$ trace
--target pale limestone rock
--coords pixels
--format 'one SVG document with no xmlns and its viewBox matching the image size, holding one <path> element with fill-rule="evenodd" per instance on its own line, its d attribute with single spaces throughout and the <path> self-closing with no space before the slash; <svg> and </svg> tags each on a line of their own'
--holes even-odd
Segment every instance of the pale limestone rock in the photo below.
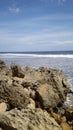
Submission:
<svg viewBox="0 0 73 130">
<path fill-rule="evenodd" d="M 7 104 L 3 102 L 1 103 L 0 104 L 0 113 L 5 112 L 7 109 Z"/>
</svg>

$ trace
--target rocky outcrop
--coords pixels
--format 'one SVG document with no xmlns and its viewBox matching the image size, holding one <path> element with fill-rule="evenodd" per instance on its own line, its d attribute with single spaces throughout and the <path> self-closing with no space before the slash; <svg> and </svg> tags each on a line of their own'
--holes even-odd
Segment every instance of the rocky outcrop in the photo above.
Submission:
<svg viewBox="0 0 73 130">
<path fill-rule="evenodd" d="M 20 86 L 16 86 L 10 85 L 8 83 L 4 83 L 0 85 L 0 102 L 4 101 L 5 102 L 8 104 L 10 109 L 17 107 L 17 108 L 22 109 L 20 108 L 25 108 L 29 102 L 29 95 L 28 91 L 24 91 L 26 90 L 24 89 Z"/>
<path fill-rule="evenodd" d="M 12 76 L 15 77 L 24 78 L 25 74 L 24 76 L 24 71 L 21 67 L 14 63 L 11 65 L 12 72 Z"/>
<path fill-rule="evenodd" d="M 19 66 L 15 64 L 13 64 L 12 63 L 11 68 L 8 68 L 3 62 L 4 66 L 3 72 L 4 70 L 5 74 L 4 76 L 4 72 L 2 76 L 1 75 L 0 84 L 0 102 L 4 101 L 5 102 L 6 102 L 14 108 L 15 107 L 21 108 L 25 108 L 29 102 L 29 98 L 32 98 L 35 102 L 36 106 L 39 107 L 46 109 L 50 108 L 54 108 L 54 107 L 62 105 L 66 98 L 67 93 L 70 91 L 69 85 L 64 75 L 63 71 L 52 69 L 42 67 L 38 69 L 26 68 L 28 67 L 24 68 L 24 69 Z M 9 75 L 6 75 L 6 72 L 9 69 L 10 71 Z M 11 71 L 13 73 L 10 75 Z M 6 66 L 7 68 L 7 70 L 6 71 Z"/>
<path fill-rule="evenodd" d="M 23 68 L 18 65 L 14 63 L 9 67 L 2 61 L 0 61 L 0 126 L 1 130 L 62 130 L 60 129 L 65 130 L 65 128 L 72 129 L 73 121 L 72 123 L 73 117 L 73 107 L 71 107 L 71 111 L 69 107 L 69 109 L 64 108 L 64 105 L 63 105 L 66 99 L 67 95 L 67 93 L 71 92 L 70 87 L 64 74 L 62 70 L 58 70 L 54 69 L 41 67 L 37 69 L 27 67 Z"/>
<path fill-rule="evenodd" d="M 5 112 L 4 114 L 0 114 L 0 127 L 5 130 L 62 130 L 61 128 L 56 122 L 47 112 L 40 109 L 35 109 L 33 110 L 29 109 L 25 109 L 22 111 L 20 111 L 15 109 L 9 112 Z"/>
<path fill-rule="evenodd" d="M 54 107 L 62 105 L 66 98 L 66 96 L 69 90 L 69 86 L 65 77 L 63 71 L 51 69 L 47 69 L 43 68 L 43 70 L 41 72 L 43 77 L 43 81 L 41 83 L 38 87 L 36 93 L 37 91 L 37 96 L 39 100 L 44 108 L 48 108 L 53 107 L 54 109 Z"/>
</svg>

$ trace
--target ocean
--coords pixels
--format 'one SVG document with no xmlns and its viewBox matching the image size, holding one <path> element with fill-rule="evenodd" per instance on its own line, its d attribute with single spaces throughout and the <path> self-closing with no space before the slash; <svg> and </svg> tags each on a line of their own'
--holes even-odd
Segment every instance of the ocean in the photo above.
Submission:
<svg viewBox="0 0 73 130">
<path fill-rule="evenodd" d="M 1 52 L 0 55 L 0 59 L 4 61 L 5 61 L 5 63 L 9 66 L 12 64 L 10 63 L 14 63 L 14 62 L 22 66 L 22 67 L 26 67 L 27 66 L 37 68 L 42 66 L 47 67 L 58 69 L 63 70 L 65 74 L 66 78 L 67 77 L 69 83 L 70 83 L 72 91 L 73 89 L 73 51 L 48 51 L 50 52 L 46 51 L 48 52 Z M 66 98 L 69 98 L 66 100 L 69 100 L 70 96 L 70 95 Z M 71 105 L 73 105 L 73 101 L 72 100 Z M 71 101 L 67 102 L 67 103 L 71 103 L 69 102 Z M 71 96 L 73 96 L 72 94 Z"/>
</svg>

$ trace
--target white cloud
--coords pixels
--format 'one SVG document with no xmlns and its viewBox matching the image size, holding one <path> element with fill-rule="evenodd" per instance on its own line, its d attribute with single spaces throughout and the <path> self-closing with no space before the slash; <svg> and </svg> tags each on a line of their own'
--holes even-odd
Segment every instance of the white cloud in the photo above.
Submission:
<svg viewBox="0 0 73 130">
<path fill-rule="evenodd" d="M 19 13 L 20 12 L 20 8 L 13 4 L 13 5 L 8 8 L 8 10 L 12 13 Z"/>
<path fill-rule="evenodd" d="M 43 45 L 44 44 L 45 46 L 45 43 L 49 45 L 50 44 L 62 45 L 63 44 L 73 44 L 73 41 L 71 40 L 66 40 L 67 38 L 66 37 L 73 36 L 73 33 L 64 32 L 58 33 L 50 33 L 52 34 L 48 33 L 42 33 L 42 32 L 38 34 L 31 34 L 33 35 L 29 34 L 25 35 L 21 36 L 23 35 L 19 35 L 11 34 L 13 35 L 7 34 L 9 35 L 5 34 L 7 35 L 2 35 L 0 38 L 1 41 L 4 41 L 4 38 L 6 42 L 7 40 L 10 44 L 11 40 L 14 44 L 14 42 L 17 43 L 22 44 L 26 44 L 31 45 L 29 44 L 35 45 L 36 43 L 36 46 L 40 44 L 41 45 Z M 64 37 L 66 38 L 64 39 L 63 40 Z"/>
<path fill-rule="evenodd" d="M 19 8 L 15 8 L 9 7 L 9 11 L 18 13 L 20 10 Z"/>
<path fill-rule="evenodd" d="M 66 46 L 66 49 L 68 45 L 71 49 L 73 46 L 73 37 L 72 39 L 73 35 L 73 32 L 59 32 L 61 33 L 55 32 L 50 33 L 48 32 L 46 33 L 41 31 L 40 33 L 32 34 L 22 34 L 22 36 L 20 32 L 20 34 L 15 33 L 17 34 L 11 33 L 7 33 L 7 32 L 3 34 L 4 33 L 0 34 L 0 40 L 1 44 L 0 45 L 0 50 L 2 47 L 2 50 L 9 48 L 10 51 L 10 49 L 13 50 L 15 49 L 15 51 L 18 50 L 19 50 L 19 51 L 24 49 L 25 50 L 30 50 L 28 51 L 35 49 L 39 50 L 42 49 L 47 50 L 50 46 L 53 47 L 53 48 L 58 46 L 59 48 L 62 47 L 63 49 L 63 46 Z M 71 38 L 68 37 L 71 36 Z M 3 47 L 6 46 L 6 48 Z"/>
</svg>

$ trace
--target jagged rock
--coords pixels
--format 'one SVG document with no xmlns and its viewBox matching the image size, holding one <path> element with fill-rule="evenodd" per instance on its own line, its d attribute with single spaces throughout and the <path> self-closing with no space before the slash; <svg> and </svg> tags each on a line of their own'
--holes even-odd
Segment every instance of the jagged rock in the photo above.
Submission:
<svg viewBox="0 0 73 130">
<path fill-rule="evenodd" d="M 15 86 L 9 85 L 5 83 L 1 85 L 0 86 L 0 102 L 5 101 L 3 102 L 7 102 L 9 104 L 10 108 L 11 109 L 16 107 L 20 109 L 21 108 L 25 108 L 29 102 L 29 93 L 24 90 L 23 87 L 17 86 Z"/>
<path fill-rule="evenodd" d="M 62 130 L 60 126 L 58 125 L 54 119 L 55 118 L 50 117 L 50 116 L 47 112 L 42 110 L 43 109 L 32 109 L 34 110 L 30 109 L 24 109 L 24 111 L 22 112 L 18 110 L 14 109 L 16 110 L 11 110 L 10 112 L 6 112 L 2 114 L 0 114 L 0 127 L 4 130 Z"/>
<path fill-rule="evenodd" d="M 63 72 L 59 70 L 48 69 L 42 68 L 44 70 L 41 70 L 42 76 L 44 77 L 43 80 L 37 89 L 36 92 L 38 100 L 40 101 L 43 108 L 48 108 L 53 107 L 54 109 L 54 107 L 62 105 L 66 98 L 67 93 L 70 91 L 68 82 L 67 81 L 65 77 Z"/>
<path fill-rule="evenodd" d="M 24 78 L 25 74 L 24 75 L 24 70 L 18 65 L 14 63 L 11 65 L 12 72 L 12 76 L 15 77 Z"/>
<path fill-rule="evenodd" d="M 6 66 L 4 62 L 0 61 L 0 105 L 2 108 L 2 103 L 6 102 L 5 103 L 8 105 L 1 111 L 3 111 L 2 115 L 0 112 L 0 128 L 3 130 L 61 130 L 61 128 L 62 127 L 63 130 L 65 130 L 65 128 L 69 129 L 72 127 L 73 121 L 73 110 L 71 106 L 71 110 L 65 109 L 63 104 L 63 109 L 62 109 L 61 105 L 62 105 L 66 99 L 67 95 L 70 91 L 70 87 L 64 75 L 63 71 L 59 70 L 41 67 L 39 69 L 31 68 L 27 67 L 23 69 L 19 65 L 15 64 L 12 64 L 11 67 Z M 10 109 L 14 109 L 14 110 L 7 112 L 3 112 L 5 111 L 12 110 Z M 61 124 L 61 127 L 57 124 L 56 121 L 60 124 Z M 56 119 L 55 120 L 51 117 L 49 116 L 51 115 L 52 116 Z M 20 109 L 22 111 L 20 111 L 16 109 Z M 47 112 L 47 111 L 50 112 L 50 115 Z M 64 128 L 64 124 L 65 122 L 65 126 Z M 44 110 L 41 109 L 43 108 Z M 70 127 L 69 125 L 70 123 Z"/>
<path fill-rule="evenodd" d="M 27 102 L 27 99 L 25 95 L 27 95 L 26 92 L 30 96 L 26 96 L 31 98 L 35 101 L 37 107 L 39 106 L 45 108 L 43 109 L 51 108 L 49 107 L 53 108 L 57 106 L 62 105 L 66 98 L 67 93 L 70 91 L 69 84 L 68 84 L 63 72 L 63 71 L 47 68 L 42 67 L 38 69 L 28 68 L 24 68 L 24 69 L 20 67 L 20 66 L 16 64 L 12 64 L 11 67 L 11 69 L 7 67 L 3 68 L 2 72 L 6 72 L 6 68 L 11 72 L 9 73 L 13 72 L 12 73 L 11 77 L 10 74 L 6 75 L 6 73 L 2 73 L 1 77 L 0 78 L 0 90 L 1 88 L 0 95 L 0 102 L 4 101 L 10 103 L 12 106 L 24 108 L 25 105 L 24 104 L 23 106 L 24 102 Z M 24 94 L 22 94 L 22 92 L 20 91 L 23 91 Z M 13 98 L 16 97 L 15 99 Z M 12 95 L 13 93 L 13 97 Z M 19 98 L 19 102 L 18 100 Z M 21 90 L 20 89 L 21 87 Z M 20 96 L 21 95 L 23 96 Z M 25 101 L 24 100 L 25 98 Z M 38 104 L 40 105 L 37 105 Z"/>
<path fill-rule="evenodd" d="M 55 105 L 56 107 L 59 102 L 59 95 L 53 91 L 53 89 L 51 85 L 47 84 L 42 84 L 44 85 L 40 85 L 36 92 L 37 97 L 41 104 L 41 106 L 45 108 L 49 108 L 53 107 L 54 109 Z"/>
</svg>

